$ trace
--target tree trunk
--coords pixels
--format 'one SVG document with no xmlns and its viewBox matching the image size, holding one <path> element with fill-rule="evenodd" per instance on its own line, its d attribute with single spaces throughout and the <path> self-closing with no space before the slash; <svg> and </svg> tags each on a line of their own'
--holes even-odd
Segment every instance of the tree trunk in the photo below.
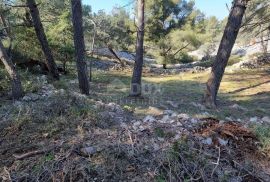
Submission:
<svg viewBox="0 0 270 182">
<path fill-rule="evenodd" d="M 246 8 L 248 0 L 234 0 L 233 4 L 228 20 L 218 51 L 215 61 L 213 65 L 210 77 L 207 83 L 207 88 L 204 99 L 205 104 L 210 107 L 216 107 L 217 105 L 216 101 L 217 99 L 217 95 L 223 75 L 229 59 L 230 55 L 238 34 Z"/>
<path fill-rule="evenodd" d="M 142 76 L 143 62 L 143 54 L 144 48 L 143 50 L 144 38 L 144 0 L 138 0 L 137 4 L 138 8 L 138 21 L 137 34 L 136 53 L 135 61 L 132 79 L 131 87 L 130 96 L 139 96 L 142 94 L 141 83 Z"/>
<path fill-rule="evenodd" d="M 76 62 L 78 74 L 79 84 L 80 89 L 82 94 L 89 95 L 89 88 L 90 90 L 88 74 L 87 65 L 85 61 L 85 48 L 84 35 L 83 28 L 82 11 L 82 7 L 81 0 L 71 0 L 72 10 L 72 18 L 74 30 L 74 37 L 75 53 L 77 61 Z"/>
<path fill-rule="evenodd" d="M 12 95 L 14 99 L 18 99 L 23 96 L 23 91 L 20 79 L 18 73 L 16 71 L 14 66 L 12 62 L 8 56 L 4 47 L 1 41 L 0 42 L 0 58 L 2 61 L 11 79 L 12 83 Z"/>
<path fill-rule="evenodd" d="M 11 57 L 11 53 L 12 47 L 13 38 L 11 32 L 11 28 L 9 24 L 6 20 L 3 13 L 0 13 L 0 17 L 3 25 L 4 27 L 4 31 L 6 35 L 7 35 L 10 40 L 9 46 L 7 52 L 8 57 Z"/>
<path fill-rule="evenodd" d="M 44 30 L 42 23 L 41 23 L 39 11 L 36 4 L 35 0 L 27 0 L 27 5 L 29 8 L 36 34 L 39 41 L 41 45 L 43 51 L 46 58 L 46 64 L 50 73 L 55 79 L 59 79 L 59 74 L 57 68 L 57 66 L 55 62 L 50 48 L 49 47 L 48 43 Z"/>
</svg>

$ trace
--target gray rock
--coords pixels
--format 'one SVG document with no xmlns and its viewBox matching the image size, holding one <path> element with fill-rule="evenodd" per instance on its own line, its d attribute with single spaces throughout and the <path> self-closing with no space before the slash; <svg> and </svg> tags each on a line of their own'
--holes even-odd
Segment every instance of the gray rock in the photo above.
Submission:
<svg viewBox="0 0 270 182">
<path fill-rule="evenodd" d="M 161 122 L 162 123 L 166 123 L 170 121 L 171 120 L 169 115 L 167 115 L 163 116 L 164 117 L 160 120 Z"/>
<path fill-rule="evenodd" d="M 175 113 L 174 111 L 170 110 L 164 110 L 163 114 L 166 115 L 171 115 Z"/>
<path fill-rule="evenodd" d="M 110 103 L 105 105 L 105 109 L 110 111 L 115 112 L 119 114 L 125 113 L 123 112 L 125 111 L 121 108 L 122 107 L 114 103 Z"/>
<path fill-rule="evenodd" d="M 198 124 L 199 120 L 194 118 L 192 118 L 191 121 L 191 123 L 195 125 L 196 124 Z"/>
<path fill-rule="evenodd" d="M 179 119 L 183 119 L 186 120 L 190 118 L 191 117 L 187 114 L 182 114 L 184 113 L 180 114 L 177 116 Z"/>
<path fill-rule="evenodd" d="M 206 107 L 203 105 L 199 103 L 192 102 L 191 105 L 193 105 L 195 107 L 199 108 L 201 110 L 206 110 Z"/>
<path fill-rule="evenodd" d="M 21 99 L 26 102 L 30 102 L 31 101 L 31 97 L 27 96 L 25 96 Z"/>
<path fill-rule="evenodd" d="M 262 121 L 266 123 L 269 123 L 270 125 L 270 117 L 266 116 L 262 118 Z"/>
<path fill-rule="evenodd" d="M 218 138 L 218 141 L 221 146 L 226 146 L 228 144 L 228 140 L 224 140 L 220 138 Z"/>
<path fill-rule="evenodd" d="M 143 122 L 155 122 L 156 120 L 153 116 L 150 115 L 146 116 L 143 120 Z"/>
<path fill-rule="evenodd" d="M 247 109 L 237 104 L 235 104 L 231 106 L 228 106 L 232 109 L 241 110 L 246 111 Z"/>
<path fill-rule="evenodd" d="M 80 150 L 83 155 L 88 156 L 92 155 L 96 153 L 97 153 L 97 149 L 94 147 L 87 147 L 83 148 Z"/>
<path fill-rule="evenodd" d="M 167 103 L 174 108 L 178 108 L 179 104 L 172 101 L 168 101 L 165 103 Z"/>
<path fill-rule="evenodd" d="M 212 138 L 208 137 L 210 138 L 205 139 L 201 141 L 202 143 L 208 145 L 212 145 L 212 142 L 213 144 Z"/>
<path fill-rule="evenodd" d="M 138 127 L 142 124 L 141 121 L 138 121 L 134 123 L 133 126 Z"/>
<path fill-rule="evenodd" d="M 250 122 L 258 122 L 258 117 L 251 117 L 250 120 Z"/>
</svg>

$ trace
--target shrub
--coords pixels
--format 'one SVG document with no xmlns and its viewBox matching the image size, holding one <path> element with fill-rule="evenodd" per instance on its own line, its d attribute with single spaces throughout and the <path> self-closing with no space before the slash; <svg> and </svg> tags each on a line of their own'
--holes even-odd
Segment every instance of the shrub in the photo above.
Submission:
<svg viewBox="0 0 270 182">
<path fill-rule="evenodd" d="M 180 53 L 182 54 L 178 54 L 180 55 L 174 59 L 178 61 L 176 62 L 187 64 L 185 63 L 190 63 L 194 62 L 198 60 L 199 59 L 194 56 L 191 56 L 186 53 Z"/>
</svg>

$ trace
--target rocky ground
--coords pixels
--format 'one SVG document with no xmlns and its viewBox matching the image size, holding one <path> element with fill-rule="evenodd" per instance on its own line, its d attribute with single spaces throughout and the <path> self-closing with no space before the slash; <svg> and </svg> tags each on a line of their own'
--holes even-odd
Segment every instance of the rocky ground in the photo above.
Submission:
<svg viewBox="0 0 270 182">
<path fill-rule="evenodd" d="M 38 79 L 41 87 L 34 93 L 29 93 L 19 101 L 14 102 L 7 100 L 0 108 L 0 118 L 1 122 L 0 131 L 0 181 L 122 181 L 235 181 L 270 181 L 269 151 L 262 151 L 258 136 L 250 129 L 253 125 L 270 126 L 270 117 L 253 117 L 246 121 L 222 120 L 206 117 L 195 118 L 183 113 L 172 110 L 150 107 L 151 114 L 138 115 L 128 108 L 119 105 L 115 103 L 107 103 L 93 97 L 96 93 L 91 93 L 90 97 L 83 96 L 75 89 L 77 82 L 73 80 L 69 81 L 69 89 L 58 89 L 48 83 L 46 75 Z M 242 106 L 236 105 L 231 106 L 237 109 Z M 176 104 L 171 102 L 172 106 Z"/>
</svg>

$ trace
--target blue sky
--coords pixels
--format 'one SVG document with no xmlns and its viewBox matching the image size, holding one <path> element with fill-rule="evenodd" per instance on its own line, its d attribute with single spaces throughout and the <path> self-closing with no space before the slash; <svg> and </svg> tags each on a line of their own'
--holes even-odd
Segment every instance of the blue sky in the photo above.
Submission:
<svg viewBox="0 0 270 182">
<path fill-rule="evenodd" d="M 229 13 L 226 6 L 226 2 L 230 7 L 232 0 L 195 0 L 196 6 L 199 9 L 203 12 L 208 16 L 214 15 L 218 17 L 220 19 L 222 19 L 228 15 Z M 107 12 L 110 12 L 114 6 L 118 5 L 119 6 L 123 6 L 127 4 L 133 0 L 83 0 L 83 3 L 91 5 L 94 12 L 96 12 L 99 10 L 103 9 Z M 132 5 L 127 8 L 132 8 Z"/>
</svg>

